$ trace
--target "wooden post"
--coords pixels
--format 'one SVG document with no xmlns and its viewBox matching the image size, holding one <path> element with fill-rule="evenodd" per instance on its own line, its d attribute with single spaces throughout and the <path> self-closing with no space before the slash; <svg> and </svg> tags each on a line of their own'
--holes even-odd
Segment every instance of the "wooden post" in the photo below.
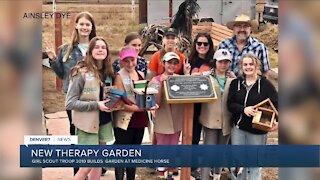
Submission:
<svg viewBox="0 0 320 180">
<path fill-rule="evenodd" d="M 191 145 L 192 143 L 193 125 L 193 124 L 194 104 L 190 104 L 190 103 L 184 105 L 184 117 L 182 135 L 182 144 L 187 145 Z M 191 172 L 191 168 L 189 167 L 185 167 L 181 169 L 181 180 L 190 180 Z"/>
<path fill-rule="evenodd" d="M 59 51 L 59 47 L 61 46 L 62 42 L 62 30 L 61 17 L 57 18 L 57 14 L 60 12 L 55 12 L 54 20 L 55 36 L 55 50 L 57 55 Z M 61 79 L 60 78 L 56 76 L 56 90 L 59 91 L 62 89 L 62 84 L 63 84 Z"/>
<path fill-rule="evenodd" d="M 168 22 L 172 22 L 172 0 L 169 0 L 169 15 L 170 21 Z"/>
<path fill-rule="evenodd" d="M 135 21 L 135 0 L 131 0 L 131 9 L 132 13 L 131 11 L 132 15 L 130 16 L 132 16 L 132 20 Z"/>
<path fill-rule="evenodd" d="M 148 4 L 147 0 L 139 0 L 139 23 L 141 24 L 143 23 L 147 23 L 147 8 Z"/>
</svg>

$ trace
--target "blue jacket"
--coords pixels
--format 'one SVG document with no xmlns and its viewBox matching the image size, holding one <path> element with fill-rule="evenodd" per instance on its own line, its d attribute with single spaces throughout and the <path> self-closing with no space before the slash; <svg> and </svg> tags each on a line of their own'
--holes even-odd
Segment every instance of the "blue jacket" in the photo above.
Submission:
<svg viewBox="0 0 320 180">
<path fill-rule="evenodd" d="M 84 56 L 83 58 L 82 53 L 78 46 L 78 44 L 74 45 L 73 49 L 70 54 L 69 57 L 66 62 L 63 62 L 63 58 L 67 51 L 67 44 L 66 44 L 61 47 L 59 52 L 55 61 L 51 61 L 50 59 L 50 65 L 53 70 L 58 77 L 62 79 L 63 79 L 63 91 L 66 95 L 68 89 L 69 83 L 69 73 L 72 67 L 74 67 L 79 61 L 83 60 Z"/>
</svg>

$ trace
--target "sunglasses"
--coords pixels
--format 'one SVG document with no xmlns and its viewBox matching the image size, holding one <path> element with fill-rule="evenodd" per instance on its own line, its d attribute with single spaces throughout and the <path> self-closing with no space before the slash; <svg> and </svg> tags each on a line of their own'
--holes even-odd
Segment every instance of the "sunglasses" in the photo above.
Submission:
<svg viewBox="0 0 320 180">
<path fill-rule="evenodd" d="M 208 46 L 210 44 L 207 42 L 196 42 L 197 45 L 200 46 L 203 44 L 204 46 Z"/>
</svg>

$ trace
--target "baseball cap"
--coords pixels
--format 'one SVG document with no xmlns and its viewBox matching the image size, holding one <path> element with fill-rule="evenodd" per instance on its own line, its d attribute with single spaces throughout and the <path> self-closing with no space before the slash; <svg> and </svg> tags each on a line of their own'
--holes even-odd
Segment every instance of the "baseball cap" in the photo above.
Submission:
<svg viewBox="0 0 320 180">
<path fill-rule="evenodd" d="M 176 53 L 172 52 L 168 52 L 163 56 L 162 60 L 167 62 L 173 59 L 178 59 L 176 60 L 180 61 L 180 58 Z"/>
<path fill-rule="evenodd" d="M 229 51 L 225 49 L 220 49 L 216 51 L 214 55 L 214 59 L 218 61 L 225 60 L 230 60 L 228 61 L 232 62 L 232 57 Z"/>
<path fill-rule="evenodd" d="M 137 58 L 138 56 L 136 50 L 132 48 L 131 48 L 126 47 L 122 49 L 120 53 L 120 60 L 124 60 L 125 58 L 130 57 Z"/>
<path fill-rule="evenodd" d="M 173 28 L 167 28 L 164 32 L 164 36 L 171 35 L 177 36 L 178 35 L 177 31 Z"/>
</svg>

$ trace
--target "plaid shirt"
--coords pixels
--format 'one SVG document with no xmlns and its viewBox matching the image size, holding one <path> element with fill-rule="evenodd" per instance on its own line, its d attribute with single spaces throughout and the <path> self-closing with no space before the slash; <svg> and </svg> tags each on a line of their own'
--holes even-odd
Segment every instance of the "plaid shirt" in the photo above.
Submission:
<svg viewBox="0 0 320 180">
<path fill-rule="evenodd" d="M 220 43 L 218 49 L 226 49 L 231 53 L 233 60 L 231 64 L 231 70 L 236 74 L 234 75 L 239 76 L 239 63 L 241 59 L 244 55 L 248 53 L 252 53 L 256 55 L 261 61 L 262 67 L 261 69 L 263 73 L 269 70 L 270 70 L 270 66 L 267 48 L 266 48 L 264 44 L 260 42 L 256 39 L 252 37 L 249 37 L 248 40 L 247 45 L 245 45 L 241 53 L 237 48 L 235 36 L 233 37 L 225 40 Z"/>
</svg>

